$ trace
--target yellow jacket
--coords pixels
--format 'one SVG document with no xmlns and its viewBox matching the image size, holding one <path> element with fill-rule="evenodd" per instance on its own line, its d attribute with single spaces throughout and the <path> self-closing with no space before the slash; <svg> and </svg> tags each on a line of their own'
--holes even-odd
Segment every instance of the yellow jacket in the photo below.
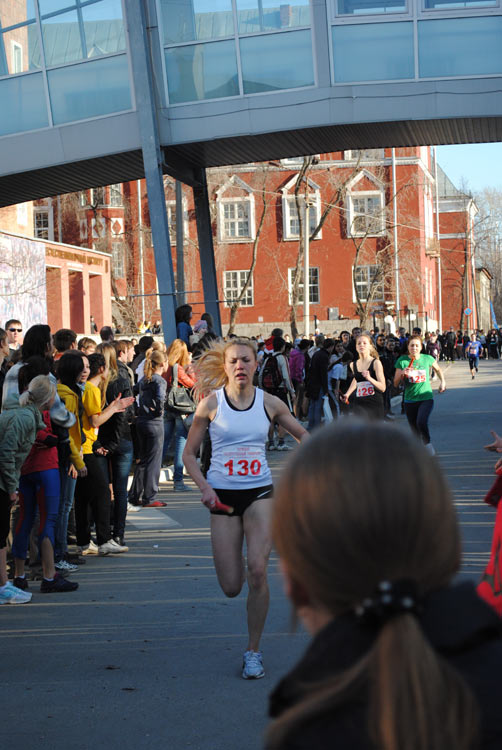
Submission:
<svg viewBox="0 0 502 750">
<path fill-rule="evenodd" d="M 81 427 L 79 418 L 78 403 L 78 399 L 77 395 L 72 389 L 67 386 L 62 384 L 57 384 L 57 390 L 58 394 L 65 404 L 68 411 L 74 414 L 76 418 L 75 424 L 69 428 L 69 435 L 71 455 L 71 461 L 77 470 L 81 469 L 85 466 L 82 454 L 82 444 Z"/>
</svg>

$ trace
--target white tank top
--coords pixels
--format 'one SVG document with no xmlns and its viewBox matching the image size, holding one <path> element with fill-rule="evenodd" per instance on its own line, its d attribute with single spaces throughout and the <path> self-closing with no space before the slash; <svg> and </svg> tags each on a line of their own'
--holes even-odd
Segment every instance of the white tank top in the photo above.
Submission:
<svg viewBox="0 0 502 750">
<path fill-rule="evenodd" d="M 215 391 L 217 399 L 217 412 L 209 427 L 212 449 L 211 463 L 207 476 L 208 482 L 216 489 L 245 489 L 270 485 L 272 481 L 271 473 L 267 463 L 265 449 L 270 423 L 264 407 L 264 395 L 261 389 L 255 388 L 255 395 L 252 405 L 244 410 L 233 408 L 227 400 L 224 388 Z"/>
</svg>

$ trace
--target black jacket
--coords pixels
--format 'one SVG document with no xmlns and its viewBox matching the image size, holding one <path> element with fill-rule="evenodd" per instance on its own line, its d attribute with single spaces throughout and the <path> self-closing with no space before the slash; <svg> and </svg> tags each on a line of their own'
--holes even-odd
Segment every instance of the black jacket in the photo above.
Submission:
<svg viewBox="0 0 502 750">
<path fill-rule="evenodd" d="M 325 395 L 328 393 L 328 381 L 327 376 L 329 365 L 330 355 L 326 349 L 321 349 L 313 355 L 308 373 L 306 387 L 306 393 L 309 398 L 316 399 L 320 396 L 321 388 Z"/>
<path fill-rule="evenodd" d="M 502 622 L 491 608 L 479 598 L 472 584 L 468 582 L 433 593 L 427 597 L 420 620 L 424 631 L 433 647 L 463 676 L 477 698 L 481 715 L 482 739 L 479 750 L 500 750 L 502 743 Z M 353 614 L 338 617 L 318 633 L 298 665 L 280 682 L 270 697 L 270 715 L 277 718 L 287 709 L 301 702 L 303 696 L 309 695 L 309 684 L 326 679 L 348 668 L 361 658 L 371 646 L 376 632 L 368 626 L 359 625 Z M 281 746 L 282 750 L 375 750 L 367 734 L 367 695 L 361 694 L 353 696 L 338 709 L 327 712 L 296 729 L 293 736 Z"/>
<path fill-rule="evenodd" d="M 130 406 L 123 412 L 119 412 L 114 414 L 105 422 L 99 427 L 98 439 L 100 444 L 112 453 L 117 449 L 121 440 L 132 440 L 130 426 L 134 418 L 134 407 Z M 109 384 L 106 393 L 106 401 L 109 405 L 120 393 L 123 398 L 133 395 L 132 389 L 128 373 L 126 368 L 122 363 L 118 363 L 118 378 Z"/>
</svg>

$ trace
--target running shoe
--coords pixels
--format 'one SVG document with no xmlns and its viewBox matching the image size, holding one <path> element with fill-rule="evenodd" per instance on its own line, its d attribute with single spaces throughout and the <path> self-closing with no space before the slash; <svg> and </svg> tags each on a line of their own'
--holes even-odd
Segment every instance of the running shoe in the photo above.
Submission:
<svg viewBox="0 0 502 750">
<path fill-rule="evenodd" d="M 141 508 L 143 506 L 139 505 L 135 505 L 128 502 L 127 505 L 127 512 L 138 512 Z"/>
<path fill-rule="evenodd" d="M 29 587 L 28 580 L 24 577 L 16 576 L 13 580 L 13 585 L 17 588 L 24 591 L 28 589 Z"/>
<path fill-rule="evenodd" d="M 50 581 L 44 578 L 41 583 L 40 590 L 41 593 L 61 593 L 75 591 L 79 586 L 78 582 L 73 582 L 65 579 L 57 573 L 52 581 Z"/>
<path fill-rule="evenodd" d="M 99 546 L 99 555 L 102 556 L 110 554 L 118 554 L 128 552 L 129 550 L 128 546 L 117 544 L 113 539 L 109 539 L 105 544 Z"/>
<path fill-rule="evenodd" d="M 265 676 L 261 652 L 250 651 L 245 652 L 243 656 L 243 666 L 242 675 L 243 679 L 259 679 Z"/>
<path fill-rule="evenodd" d="M 276 450 L 281 451 L 289 451 L 290 449 L 288 445 L 283 442 L 279 442 L 277 446 Z"/>
<path fill-rule="evenodd" d="M 180 492 L 190 491 L 190 489 L 182 480 L 180 481 L 175 481 L 173 484 L 173 490 L 176 491 L 182 491 Z"/>
<path fill-rule="evenodd" d="M 167 507 L 167 503 L 157 500 L 151 502 L 144 505 L 143 507 L 150 508 L 154 508 Z"/>
<path fill-rule="evenodd" d="M 79 548 L 80 553 L 85 556 L 90 555 L 97 555 L 98 553 L 98 547 L 91 538 L 91 542 L 87 545 Z"/>
<path fill-rule="evenodd" d="M 55 569 L 58 571 L 63 571 L 72 572 L 78 570 L 78 566 L 71 563 L 63 559 L 55 563 Z"/>
<path fill-rule="evenodd" d="M 274 442 L 272 442 L 268 441 L 266 449 L 269 451 L 273 451 L 276 450 L 276 447 Z"/>
<path fill-rule="evenodd" d="M 430 453 L 430 455 L 434 456 L 436 452 L 432 444 L 430 443 L 425 445 L 425 449 Z"/>
<path fill-rule="evenodd" d="M 30 592 L 19 589 L 9 581 L 6 585 L 0 592 L 0 605 L 5 604 L 22 604 L 30 602 L 32 598 L 32 594 Z"/>
</svg>

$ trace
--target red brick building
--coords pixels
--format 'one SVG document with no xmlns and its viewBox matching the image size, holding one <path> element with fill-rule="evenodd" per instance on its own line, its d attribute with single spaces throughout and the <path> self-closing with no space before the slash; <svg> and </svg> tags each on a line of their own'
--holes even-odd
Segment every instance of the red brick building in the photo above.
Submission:
<svg viewBox="0 0 502 750">
<path fill-rule="evenodd" d="M 438 284 L 438 243 L 435 212 L 436 185 L 430 147 L 396 149 L 394 166 L 391 149 L 337 152 L 316 156 L 305 169 L 302 158 L 208 170 L 215 254 L 224 331 L 229 325 L 231 305 L 250 277 L 236 315 L 235 331 L 251 334 L 266 333 L 276 323 L 289 330 L 296 272 L 300 280 L 295 309 L 298 331 L 303 332 L 303 269 L 305 199 L 309 205 L 309 268 L 310 330 L 317 326 L 328 333 L 358 324 L 361 319 L 368 328 L 394 319 L 395 324 L 435 329 L 440 322 Z M 124 329 L 159 316 L 156 277 L 144 180 L 91 190 L 38 203 L 35 208 L 35 232 L 110 254 L 114 318 Z M 438 180 L 442 261 L 443 327 L 460 326 L 460 315 L 467 305 L 476 308 L 472 283 L 472 219 L 476 206 L 458 191 L 452 198 L 449 179 L 441 172 Z M 183 186 L 183 252 L 186 300 L 193 305 L 195 320 L 204 308 L 192 192 Z M 164 179 L 174 267 L 177 256 L 175 182 Z M 470 241 L 460 243 L 460 235 Z"/>
</svg>

